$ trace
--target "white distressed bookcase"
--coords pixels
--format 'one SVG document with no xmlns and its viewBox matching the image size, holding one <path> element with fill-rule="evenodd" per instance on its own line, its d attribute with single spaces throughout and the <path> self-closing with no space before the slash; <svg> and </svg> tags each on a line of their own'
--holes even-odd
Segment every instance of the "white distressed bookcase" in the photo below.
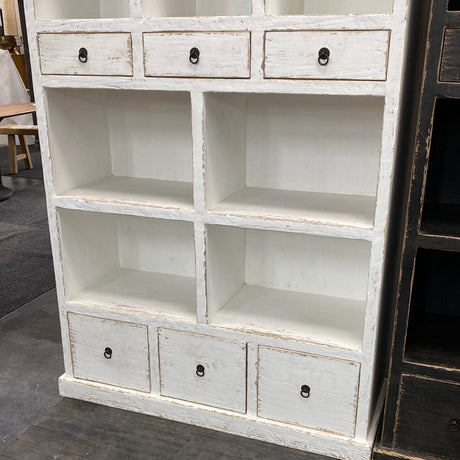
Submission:
<svg viewBox="0 0 460 460">
<path fill-rule="evenodd" d="M 408 12 L 408 0 L 25 0 L 64 348 L 65 373 L 59 380 L 62 395 L 154 415 L 339 458 L 355 460 L 369 459 L 383 398 L 378 351 L 383 270 Z"/>
</svg>

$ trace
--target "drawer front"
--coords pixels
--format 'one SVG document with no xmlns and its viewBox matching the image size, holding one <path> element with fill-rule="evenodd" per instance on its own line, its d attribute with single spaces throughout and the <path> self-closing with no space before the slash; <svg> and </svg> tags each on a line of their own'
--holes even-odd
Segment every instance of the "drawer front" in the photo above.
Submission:
<svg viewBox="0 0 460 460">
<path fill-rule="evenodd" d="M 127 33 L 103 33 L 81 34 L 50 34 L 46 33 L 38 36 L 41 68 L 42 74 L 70 75 L 133 76 L 131 35 Z"/>
<path fill-rule="evenodd" d="M 147 326 L 97 318 L 68 312 L 69 329 L 74 377 L 80 379 L 88 380 L 146 392 L 150 392 L 150 376 L 148 334 Z"/>
<path fill-rule="evenodd" d="M 460 452 L 460 384 L 434 380 L 416 376 L 404 375 L 402 381 L 395 435 L 395 448 L 414 453 L 418 457 L 432 456 L 445 459 L 458 459 Z"/>
<path fill-rule="evenodd" d="M 339 360 L 324 358 L 318 356 L 291 352 L 284 350 L 259 347 L 258 406 L 258 416 L 269 419 L 350 436 L 354 436 L 358 387 L 360 367 L 357 363 Z"/>
<path fill-rule="evenodd" d="M 460 82 L 460 29 L 448 29 L 445 31 L 440 74 L 439 81 L 450 82 Z"/>
<path fill-rule="evenodd" d="M 337 32 L 333 31 L 319 32 L 304 32 L 267 32 L 265 40 L 265 78 L 310 79 L 376 80 L 382 81 L 386 80 L 387 59 L 390 33 L 386 31 L 369 32 L 365 31 Z"/>
<path fill-rule="evenodd" d="M 250 78 L 250 32 L 216 32 L 214 33 L 144 33 L 145 65 L 145 75 L 153 77 L 174 77 L 229 78 Z"/>
<path fill-rule="evenodd" d="M 221 339 L 200 335 L 164 329 L 159 329 L 159 338 L 161 395 L 243 413 L 246 413 L 246 344 L 239 342 Z"/>
</svg>

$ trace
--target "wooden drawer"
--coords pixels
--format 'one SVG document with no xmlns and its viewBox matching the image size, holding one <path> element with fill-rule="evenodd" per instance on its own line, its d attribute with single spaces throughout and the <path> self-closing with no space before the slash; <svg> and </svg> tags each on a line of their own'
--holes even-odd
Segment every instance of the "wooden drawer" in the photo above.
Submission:
<svg viewBox="0 0 460 460">
<path fill-rule="evenodd" d="M 146 76 L 159 77 L 177 77 L 250 78 L 250 32 L 210 32 L 208 33 L 144 33 L 145 69 Z"/>
<path fill-rule="evenodd" d="M 458 459 L 460 451 L 460 384 L 434 380 L 417 376 L 403 375 L 395 434 L 395 447 L 405 451 L 412 452 L 418 457 L 432 456 L 445 459 Z"/>
<path fill-rule="evenodd" d="M 449 82 L 460 82 L 460 29 L 446 29 L 444 37 L 443 50 L 440 71 L 440 81 Z"/>
<path fill-rule="evenodd" d="M 80 379 L 88 380 L 146 392 L 150 392 L 150 376 L 148 334 L 147 326 L 116 321 L 76 314 L 68 312 L 69 329 L 74 377 Z"/>
<path fill-rule="evenodd" d="M 246 413 L 246 344 L 239 342 L 215 338 L 207 336 L 164 329 L 159 329 L 159 338 L 161 395 L 243 413 Z"/>
<path fill-rule="evenodd" d="M 100 33 L 78 34 L 51 34 L 46 33 L 37 35 L 40 55 L 41 68 L 42 74 L 71 75 L 133 76 L 131 35 L 127 33 Z M 84 48 L 86 52 L 86 59 L 84 53 Z"/>
<path fill-rule="evenodd" d="M 266 32 L 265 43 L 265 78 L 310 79 L 374 80 L 386 80 L 387 59 L 390 35 L 388 31 L 323 31 L 275 32 Z M 320 53 L 325 58 L 320 60 Z"/>
<path fill-rule="evenodd" d="M 290 352 L 285 350 L 259 347 L 258 406 L 258 416 L 269 419 L 350 436 L 354 436 L 358 388 L 360 367 L 358 363 L 326 358 L 307 354 Z"/>
</svg>

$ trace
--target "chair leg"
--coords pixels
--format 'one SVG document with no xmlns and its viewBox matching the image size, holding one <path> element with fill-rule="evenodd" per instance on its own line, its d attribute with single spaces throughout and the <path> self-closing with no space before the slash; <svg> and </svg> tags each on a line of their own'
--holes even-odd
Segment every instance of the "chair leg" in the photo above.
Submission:
<svg viewBox="0 0 460 460">
<path fill-rule="evenodd" d="M 28 146 L 24 135 L 18 135 L 22 154 L 25 155 L 24 162 L 26 170 L 27 169 L 33 169 L 32 161 L 31 158 Z"/>
<path fill-rule="evenodd" d="M 8 135 L 8 147 L 9 157 L 10 173 L 14 174 L 18 174 L 17 153 L 16 146 L 15 135 Z"/>
</svg>

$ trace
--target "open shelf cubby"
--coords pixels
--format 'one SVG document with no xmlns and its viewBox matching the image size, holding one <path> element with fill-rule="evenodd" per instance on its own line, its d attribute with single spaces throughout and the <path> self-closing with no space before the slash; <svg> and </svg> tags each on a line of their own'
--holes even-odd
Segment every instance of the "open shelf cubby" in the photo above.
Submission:
<svg viewBox="0 0 460 460">
<path fill-rule="evenodd" d="M 208 311 L 210 323 L 221 327 L 306 340 L 361 351 L 365 317 L 371 243 L 365 241 L 311 236 L 299 234 L 210 225 L 207 229 L 207 279 Z"/>
<path fill-rule="evenodd" d="M 193 322 L 196 317 L 196 302 L 194 232 L 193 223 L 60 209 L 58 213 L 60 230 L 62 237 L 61 243 L 66 299 L 77 304 L 133 308 L 160 316 L 177 318 Z"/>
<path fill-rule="evenodd" d="M 460 11 L 460 0 L 449 0 L 448 9 L 450 11 Z"/>
<path fill-rule="evenodd" d="M 460 99 L 437 99 L 433 124 L 433 133 L 430 150 L 428 171 L 425 195 L 423 207 L 421 231 L 427 233 L 456 236 L 460 236 L 460 134 L 458 128 L 460 124 Z"/>
<path fill-rule="evenodd" d="M 159 0 L 143 0 L 143 13 L 145 17 L 192 17 L 197 16 L 201 17 L 212 16 L 234 16 L 251 15 L 252 7 L 251 0 Z"/>
<path fill-rule="evenodd" d="M 188 93 L 86 89 L 48 89 L 46 93 L 51 156 L 53 160 L 55 193 L 60 196 L 93 201 L 154 206 L 163 208 L 193 210 L 191 108 L 190 97 Z"/>
<path fill-rule="evenodd" d="M 87 19 L 110 18 L 121 18 L 130 16 L 129 0 L 38 0 L 34 0 L 35 6 L 35 12 L 37 19 L 47 20 L 56 19 Z"/>
<path fill-rule="evenodd" d="M 460 292 L 460 253 L 436 250 L 419 249 L 417 254 L 410 308 L 410 314 L 406 341 L 405 356 L 407 360 L 438 366 L 445 366 L 460 369 L 460 357 L 458 353 L 458 342 L 460 327 L 460 310 L 459 306 Z"/>
<path fill-rule="evenodd" d="M 205 153 L 206 199 L 208 211 L 215 213 L 313 222 L 317 223 L 365 228 L 373 228 L 380 155 L 384 99 L 379 97 L 254 94 L 206 94 L 205 99 Z"/>
<path fill-rule="evenodd" d="M 362 0 L 265 0 L 266 10 L 266 15 L 329 15 L 352 14 L 387 14 L 393 12 L 393 0 L 380 0 L 376 1 Z"/>
</svg>

